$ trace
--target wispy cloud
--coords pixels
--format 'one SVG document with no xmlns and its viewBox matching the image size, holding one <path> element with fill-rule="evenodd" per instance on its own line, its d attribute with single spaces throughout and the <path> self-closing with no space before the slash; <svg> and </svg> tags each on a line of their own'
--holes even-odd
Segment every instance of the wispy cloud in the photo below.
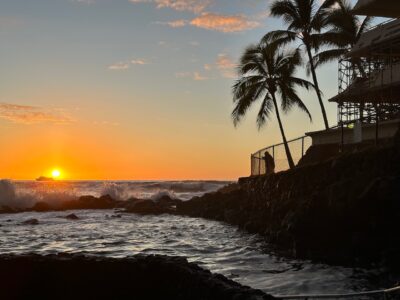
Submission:
<svg viewBox="0 0 400 300">
<path fill-rule="evenodd" d="M 38 107 L 32 106 L 20 105 L 5 103 L 0 103 L 0 118 L 14 123 L 29 124 L 47 123 L 60 124 L 69 124 L 76 121 L 71 117 L 69 116 L 65 110 L 59 109 L 49 109 Z"/>
<path fill-rule="evenodd" d="M 240 32 L 253 29 L 258 27 L 262 24 L 258 21 L 253 21 L 249 20 L 247 16 L 241 15 L 224 15 L 206 12 L 205 12 L 191 20 L 184 20 L 182 19 L 173 21 L 165 22 L 156 22 L 157 24 L 171 26 L 169 27 L 176 28 L 183 27 L 188 25 L 208 30 L 212 30 L 221 32 L 228 33 Z"/>
<path fill-rule="evenodd" d="M 235 70 L 237 65 L 229 55 L 225 53 L 220 53 L 222 54 L 219 54 L 217 59 L 216 64 L 217 69 L 221 72 L 221 75 L 226 78 L 236 78 L 237 76 Z"/>
<path fill-rule="evenodd" d="M 144 59 L 133 59 L 130 61 L 124 61 L 115 63 L 109 66 L 108 67 L 109 70 L 116 71 L 122 71 L 130 69 L 133 65 L 146 65 L 150 63 L 148 60 Z"/>
<path fill-rule="evenodd" d="M 118 71 L 128 70 L 130 68 L 130 64 L 125 62 L 119 62 L 114 64 L 113 64 L 108 67 L 109 70 Z"/>
<path fill-rule="evenodd" d="M 217 58 L 215 62 L 215 63 L 210 64 L 206 64 L 203 66 L 205 71 L 210 72 L 214 70 L 218 71 L 223 78 L 227 78 L 232 79 L 237 78 L 236 69 L 237 65 L 233 58 L 229 55 L 226 53 L 220 53 Z"/>
<path fill-rule="evenodd" d="M 211 5 L 212 5 L 213 1 L 211 0 L 129 0 L 130 2 L 135 3 L 153 3 L 155 4 L 157 8 L 170 8 L 179 11 L 190 11 L 197 14 L 202 12 Z"/>
<path fill-rule="evenodd" d="M 212 13 L 203 13 L 199 16 L 190 21 L 190 25 L 201 28 L 205 29 L 218 31 L 226 33 L 231 32 L 239 32 L 248 30 L 256 28 L 262 25 L 257 21 L 250 21 L 246 16 L 242 15 L 223 15 Z"/>
<path fill-rule="evenodd" d="M 143 59 L 133 59 L 132 61 L 131 59 L 131 64 L 138 65 L 145 65 L 150 63 L 147 60 Z"/>
<path fill-rule="evenodd" d="M 196 81 L 201 81 L 208 80 L 209 78 L 205 76 L 198 72 L 177 72 L 179 73 L 175 73 L 175 77 L 178 78 L 187 78 L 192 79 Z"/>
</svg>

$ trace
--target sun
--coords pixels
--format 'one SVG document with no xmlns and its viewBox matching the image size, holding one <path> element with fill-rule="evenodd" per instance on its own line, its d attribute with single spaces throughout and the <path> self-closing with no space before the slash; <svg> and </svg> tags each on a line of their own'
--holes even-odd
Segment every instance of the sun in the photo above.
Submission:
<svg viewBox="0 0 400 300">
<path fill-rule="evenodd" d="M 60 170 L 56 169 L 52 170 L 52 174 L 51 172 L 53 178 L 58 178 L 62 175 L 61 174 Z"/>
</svg>

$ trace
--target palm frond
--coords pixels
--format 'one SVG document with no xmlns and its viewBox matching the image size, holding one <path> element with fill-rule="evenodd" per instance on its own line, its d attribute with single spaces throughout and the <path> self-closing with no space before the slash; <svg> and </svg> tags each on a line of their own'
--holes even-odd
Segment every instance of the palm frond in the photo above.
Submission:
<svg viewBox="0 0 400 300">
<path fill-rule="evenodd" d="M 258 113 L 256 121 L 258 129 L 260 130 L 266 123 L 266 122 L 270 117 L 270 115 L 273 109 L 273 104 L 271 100 L 272 100 L 269 94 L 266 94 L 266 95 L 263 100 Z"/>
</svg>

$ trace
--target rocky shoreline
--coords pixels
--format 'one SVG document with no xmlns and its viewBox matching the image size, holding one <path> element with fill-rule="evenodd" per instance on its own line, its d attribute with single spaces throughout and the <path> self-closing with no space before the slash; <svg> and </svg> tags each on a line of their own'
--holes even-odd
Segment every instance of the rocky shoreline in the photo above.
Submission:
<svg viewBox="0 0 400 300">
<path fill-rule="evenodd" d="M 348 153 L 324 162 L 270 175 L 245 178 L 240 179 L 237 188 L 227 192 L 221 191 L 180 203 L 177 209 L 179 213 L 195 217 L 201 217 L 225 222 L 236 225 L 250 232 L 261 234 L 273 245 L 292 256 L 337 264 L 348 264 L 352 265 L 377 264 L 398 268 L 400 264 L 400 237 L 397 232 L 400 227 L 400 148 L 398 143 L 377 148 L 373 147 L 358 152 Z"/>
<path fill-rule="evenodd" d="M 0 278 L 1 298 L 10 300 L 25 299 L 154 299 L 164 300 L 169 299 L 190 299 L 194 300 L 199 299 L 249 299 L 258 300 L 275 298 L 260 291 L 241 285 L 218 274 L 213 274 L 209 271 L 201 268 L 193 263 L 189 263 L 185 258 L 154 255 L 137 255 L 121 259 L 67 254 L 63 254 L 42 256 L 33 254 L 25 255 L 0 255 Z"/>
<path fill-rule="evenodd" d="M 53 206 L 40 202 L 30 209 L 20 210 L 4 207 L 0 213 L 15 213 L 25 211 L 59 211 L 83 209 L 115 209 L 119 212 L 145 214 L 161 214 L 165 213 L 204 218 L 221 221 L 238 226 L 247 231 L 260 234 L 281 253 L 296 257 L 343 265 L 382 265 L 397 269 L 400 265 L 400 237 L 397 232 L 400 225 L 400 137 L 395 142 L 379 147 L 371 147 L 353 152 L 349 152 L 316 164 L 305 165 L 292 170 L 264 176 L 241 178 L 238 183 L 187 201 L 183 201 L 164 196 L 157 200 L 141 199 L 132 198 L 126 201 L 117 201 L 108 196 L 99 197 L 85 196 Z M 27 225 L 37 225 L 37 220 L 28 220 Z"/>
</svg>

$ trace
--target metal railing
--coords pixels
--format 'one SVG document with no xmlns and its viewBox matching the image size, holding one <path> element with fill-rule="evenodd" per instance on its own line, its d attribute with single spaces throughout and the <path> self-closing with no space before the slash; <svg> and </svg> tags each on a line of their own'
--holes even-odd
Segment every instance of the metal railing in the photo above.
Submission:
<svg viewBox="0 0 400 300">
<path fill-rule="evenodd" d="M 365 296 L 371 299 L 370 297 L 375 297 L 372 299 L 377 299 L 376 296 L 378 296 L 382 299 L 386 300 L 391 299 L 399 299 L 400 295 L 398 294 L 393 296 L 392 294 L 400 292 L 400 285 L 392 288 L 387 289 L 379 290 L 368 291 L 355 293 L 339 294 L 325 294 L 303 295 L 277 295 L 273 297 L 280 299 L 301 299 L 305 300 L 310 299 L 346 299 L 350 298 L 357 299 L 366 299 Z"/>
<path fill-rule="evenodd" d="M 251 175 L 253 176 L 266 174 L 266 170 L 264 156 L 267 151 L 273 158 L 275 163 L 275 172 L 283 171 L 289 169 L 289 166 L 284 146 L 284 143 L 280 143 L 262 149 L 256 152 L 251 155 Z M 295 164 L 297 164 L 304 155 L 307 150 L 311 145 L 311 138 L 308 136 L 304 136 L 288 141 L 288 145 Z"/>
</svg>

